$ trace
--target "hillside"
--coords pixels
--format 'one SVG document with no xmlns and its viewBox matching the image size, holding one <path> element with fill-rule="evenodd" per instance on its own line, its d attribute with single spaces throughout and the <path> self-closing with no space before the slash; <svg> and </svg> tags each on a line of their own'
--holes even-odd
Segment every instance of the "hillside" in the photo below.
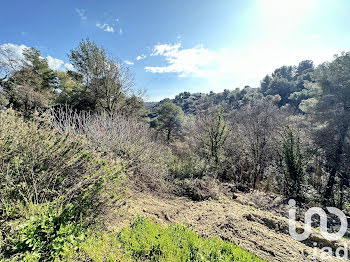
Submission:
<svg viewBox="0 0 350 262">
<path fill-rule="evenodd" d="M 184 92 L 156 103 L 144 103 L 141 93 L 133 92 L 134 76 L 128 64 L 121 63 L 95 42 L 85 39 L 69 53 L 72 70 L 52 70 L 48 61 L 36 48 L 23 48 L 23 60 L 15 60 L 8 45 L 0 48 L 3 60 L 0 64 L 0 236 L 0 261 L 175 261 L 312 261 L 314 251 L 334 257 L 348 254 L 347 238 L 349 234 L 347 218 L 350 214 L 350 53 L 346 51 L 329 62 L 315 66 L 312 60 L 304 60 L 298 64 L 279 67 L 262 79 L 259 87 L 243 87 L 216 93 Z M 305 236 L 298 241 L 290 228 L 288 201 L 298 208 L 295 217 L 298 225 L 295 230 L 300 235 L 305 227 Z"/>
<path fill-rule="evenodd" d="M 321 247 L 331 245 L 334 249 L 339 244 L 331 243 L 322 237 L 318 231 L 314 231 L 307 242 L 303 243 L 297 241 L 290 236 L 288 230 L 288 219 L 280 214 L 287 212 L 288 206 L 284 204 L 281 198 L 275 195 L 267 195 L 263 193 L 257 193 L 249 194 L 239 193 L 236 200 L 230 200 L 226 197 L 219 200 L 208 200 L 200 202 L 196 202 L 190 201 L 186 198 L 172 197 L 162 197 L 148 193 L 134 192 L 132 197 L 127 201 L 123 223 L 120 224 L 120 220 L 115 218 L 120 211 L 112 211 L 107 223 L 109 229 L 114 230 L 125 222 L 125 217 L 129 218 L 140 215 L 148 217 L 162 224 L 172 224 L 177 223 L 184 224 L 189 226 L 201 235 L 206 237 L 213 236 L 217 236 L 225 240 L 232 242 L 266 260 L 279 262 L 286 261 L 323 261 L 312 258 L 315 251 L 313 243 L 317 243 L 317 256 L 319 257 L 321 253 Z M 257 197 L 271 198 L 270 206 L 263 206 L 257 201 Z M 333 258 L 333 261 L 343 261 Z M 303 223 L 298 225 L 303 228 Z"/>
</svg>

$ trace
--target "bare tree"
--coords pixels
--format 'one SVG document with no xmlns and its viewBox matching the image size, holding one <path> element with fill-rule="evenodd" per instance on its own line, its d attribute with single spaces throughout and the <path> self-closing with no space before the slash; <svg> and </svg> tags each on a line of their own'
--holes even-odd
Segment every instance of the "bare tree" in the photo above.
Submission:
<svg viewBox="0 0 350 262">
<path fill-rule="evenodd" d="M 262 178 L 265 170 L 274 159 L 280 154 L 279 149 L 279 144 L 278 135 L 279 129 L 282 125 L 283 121 L 281 111 L 270 101 L 257 101 L 246 106 L 241 109 L 236 116 L 235 119 L 238 124 L 238 128 L 237 130 L 241 147 L 240 149 L 245 156 L 243 158 L 247 163 L 245 166 L 249 168 L 248 172 L 247 172 L 250 177 L 250 182 L 253 189 L 257 188 L 257 184 Z"/>
<path fill-rule="evenodd" d="M 13 50 L 5 45 L 1 45 L 3 46 L 0 46 L 0 86 L 1 88 L 4 84 L 5 80 L 7 80 L 11 75 L 13 71 L 19 70 L 19 69 L 22 65 L 22 61 L 17 57 L 16 56 Z"/>
</svg>

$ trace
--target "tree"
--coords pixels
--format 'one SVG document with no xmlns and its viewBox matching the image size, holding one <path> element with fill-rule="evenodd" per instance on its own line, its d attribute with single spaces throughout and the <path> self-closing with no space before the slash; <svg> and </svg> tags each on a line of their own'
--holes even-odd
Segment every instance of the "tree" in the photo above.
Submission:
<svg viewBox="0 0 350 262">
<path fill-rule="evenodd" d="M 51 90 L 56 88 L 58 83 L 57 81 L 57 77 L 54 71 L 49 67 L 46 59 L 42 58 L 40 52 L 34 48 L 27 48 L 23 50 L 24 62 L 24 66 L 21 70 L 27 69 L 31 70 L 32 75 L 38 78 L 37 82 L 30 85 L 36 90 Z M 25 77 L 21 77 L 20 81 L 25 82 L 26 81 Z"/>
<path fill-rule="evenodd" d="M 309 98 L 308 93 L 305 89 L 307 83 L 312 81 L 311 75 L 314 69 L 313 61 L 309 60 L 304 60 L 299 63 L 298 66 L 283 66 L 277 69 L 272 73 L 271 77 L 267 74 L 260 83 L 261 91 L 264 95 L 279 95 L 281 99 L 278 104 L 281 106 L 288 104 L 291 105 L 297 112 L 299 109 L 299 105 L 303 99 Z"/>
<path fill-rule="evenodd" d="M 272 79 L 269 75 L 266 75 L 260 83 L 261 90 L 265 95 L 267 91 L 270 83 Z"/>
<path fill-rule="evenodd" d="M 295 200 L 300 201 L 302 200 L 302 194 L 301 190 L 304 177 L 303 162 L 300 146 L 300 140 L 298 135 L 291 128 L 287 126 L 285 132 L 283 144 L 282 146 L 283 158 L 285 166 L 284 189 L 284 193 L 286 197 L 294 198 Z"/>
<path fill-rule="evenodd" d="M 144 104 L 144 102 L 141 97 L 134 94 L 129 97 L 127 97 L 124 104 L 121 109 L 123 114 L 127 116 L 145 116 L 146 112 Z"/>
<path fill-rule="evenodd" d="M 254 190 L 263 177 L 265 171 L 269 165 L 274 163 L 275 159 L 279 159 L 279 148 L 277 136 L 280 127 L 283 123 L 283 115 L 281 110 L 274 105 L 272 101 L 262 100 L 252 101 L 252 102 L 240 109 L 240 110 L 235 117 L 235 121 L 238 125 L 237 133 L 238 133 L 240 144 L 238 149 L 241 151 L 241 158 L 246 162 L 245 166 L 246 170 L 240 170 L 250 177 L 249 178 L 250 185 Z"/>
<path fill-rule="evenodd" d="M 317 98 L 312 114 L 316 122 L 321 126 L 316 133 L 316 141 L 325 152 L 327 161 L 327 168 L 329 171 L 329 175 L 326 187 L 323 196 L 324 200 L 324 204 L 334 204 L 334 187 L 338 177 L 340 180 L 340 190 L 344 190 L 343 186 L 347 184 L 348 175 L 344 171 L 346 164 L 344 159 L 347 158 L 350 152 L 345 150 L 349 139 L 350 115 L 350 52 L 346 52 L 339 56 L 335 56 L 335 59 L 330 63 L 324 63 L 319 66 L 314 73 L 313 77 L 320 92 Z"/>
<path fill-rule="evenodd" d="M 158 118 L 159 126 L 160 130 L 162 130 L 166 131 L 167 142 L 169 143 L 172 135 L 179 132 L 181 128 L 181 125 L 183 121 L 183 118 L 184 114 L 181 108 L 170 102 L 166 102 L 161 105 L 161 106 L 158 112 Z"/>
<path fill-rule="evenodd" d="M 22 65 L 22 61 L 19 60 L 14 52 L 9 46 L 5 44 L 0 46 L 0 87 L 3 87 L 5 82 L 9 79 L 14 71 L 19 70 Z"/>
<path fill-rule="evenodd" d="M 81 76 L 83 87 L 84 95 L 91 105 L 91 109 L 102 109 L 111 113 L 121 108 L 125 102 L 128 92 L 134 84 L 134 78 L 128 67 L 107 56 L 105 49 L 102 47 L 97 46 L 97 44 L 87 39 L 80 42 L 79 46 L 74 50 L 71 50 L 69 58 L 75 69 Z"/>
<path fill-rule="evenodd" d="M 294 92 L 295 90 L 295 84 L 293 81 L 289 81 L 287 78 L 283 78 L 275 77 L 270 81 L 268 89 L 266 93 L 270 95 L 280 95 L 281 99 L 279 105 L 284 105 L 288 103 L 290 94 Z"/>
<path fill-rule="evenodd" d="M 9 102 L 13 107 L 15 109 L 24 111 L 27 116 L 29 115 L 38 108 L 47 107 L 52 104 L 57 93 L 56 89 L 58 84 L 57 77 L 54 71 L 49 68 L 47 60 L 41 57 L 40 52 L 33 48 L 28 48 L 23 51 L 24 60 L 20 62 L 21 66 L 12 71 L 10 76 L 4 85 L 4 89 L 7 95 Z"/>
<path fill-rule="evenodd" d="M 292 81 L 294 79 L 295 73 L 295 67 L 293 66 L 283 66 L 277 69 L 272 73 L 272 77 L 275 78 L 275 77 L 279 78 L 283 78 L 289 80 L 287 81 Z"/>
<path fill-rule="evenodd" d="M 313 71 L 314 69 L 314 65 L 312 60 L 303 60 L 305 61 L 301 61 L 298 65 L 296 71 L 296 76 L 299 76 Z"/>
<path fill-rule="evenodd" d="M 222 111 L 213 117 L 211 116 L 206 116 L 202 118 L 202 127 L 204 130 L 205 137 L 201 137 L 208 160 L 214 160 L 215 165 L 217 166 L 219 165 L 221 152 L 228 135 L 228 129 L 223 117 Z"/>
</svg>

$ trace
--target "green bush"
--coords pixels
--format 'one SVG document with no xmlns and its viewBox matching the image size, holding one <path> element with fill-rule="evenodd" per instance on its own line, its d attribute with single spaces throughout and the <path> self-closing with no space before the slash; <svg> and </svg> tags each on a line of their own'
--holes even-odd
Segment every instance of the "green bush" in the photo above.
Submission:
<svg viewBox="0 0 350 262">
<path fill-rule="evenodd" d="M 57 259 L 72 248 L 77 248 L 79 242 L 84 239 L 84 223 L 81 221 L 76 221 L 75 212 L 72 208 L 66 208 L 63 210 L 49 210 L 36 216 L 33 216 L 7 235 L 2 244 L 0 249 L 3 257 L 19 260 L 38 261 L 51 261 Z"/>
<path fill-rule="evenodd" d="M 207 170 L 209 167 L 204 159 L 202 159 L 197 155 L 193 153 L 188 153 L 190 154 L 182 154 L 185 156 L 174 158 L 173 160 L 169 167 L 171 173 L 174 178 L 183 179 L 188 178 L 192 179 L 197 178 L 201 178 L 207 174 Z"/>
</svg>

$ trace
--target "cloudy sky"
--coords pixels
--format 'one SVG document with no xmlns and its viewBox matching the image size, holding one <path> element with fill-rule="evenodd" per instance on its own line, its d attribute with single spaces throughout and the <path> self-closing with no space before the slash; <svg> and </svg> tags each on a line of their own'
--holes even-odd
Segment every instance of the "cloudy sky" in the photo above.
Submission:
<svg viewBox="0 0 350 262">
<path fill-rule="evenodd" d="M 30 45 L 41 51 L 43 57 L 47 57 L 51 68 L 64 70 L 71 68 L 67 55 L 71 49 L 75 48 L 81 39 L 88 38 L 105 47 L 111 54 L 130 66 L 136 77 L 136 89 L 147 90 L 147 101 L 153 101 L 173 96 L 182 91 L 200 92 L 219 91 L 247 86 L 258 86 L 261 79 L 276 68 L 285 64 L 296 64 L 302 60 L 311 59 L 317 64 L 327 60 L 331 60 L 334 54 L 350 50 L 350 1 L 346 0 L 169 0 L 119 0 L 109 1 L 75 0 L 28 1 L 5 0 L 1 2 L 0 36 L 0 45 L 6 45 L 16 51 L 20 57 L 22 49 Z"/>
</svg>

